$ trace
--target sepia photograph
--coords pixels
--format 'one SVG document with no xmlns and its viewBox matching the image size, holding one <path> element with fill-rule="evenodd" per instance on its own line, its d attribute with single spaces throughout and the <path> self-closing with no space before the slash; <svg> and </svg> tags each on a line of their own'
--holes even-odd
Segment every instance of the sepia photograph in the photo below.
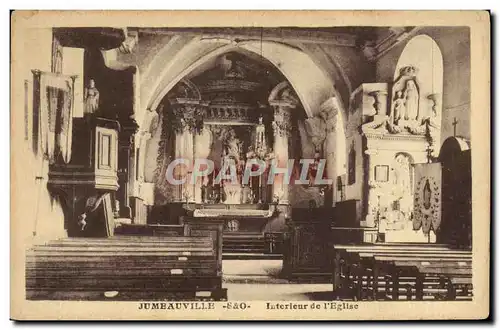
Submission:
<svg viewBox="0 0 500 330">
<path fill-rule="evenodd" d="M 206 12 L 14 11 L 11 16 L 11 318 L 20 320 L 41 319 L 186 319 L 321 319 L 325 320 L 472 319 L 489 317 L 490 229 L 490 17 L 488 11 L 380 12 L 372 11 Z"/>
</svg>

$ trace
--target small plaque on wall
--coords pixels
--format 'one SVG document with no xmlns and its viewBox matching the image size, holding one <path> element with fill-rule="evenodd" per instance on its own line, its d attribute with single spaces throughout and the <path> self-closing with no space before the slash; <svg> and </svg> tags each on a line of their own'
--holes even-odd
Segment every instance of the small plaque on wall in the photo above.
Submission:
<svg viewBox="0 0 500 330">
<path fill-rule="evenodd" d="M 380 182 L 386 182 L 390 179 L 388 178 L 389 174 L 389 166 L 387 165 L 378 165 L 374 167 L 375 175 L 375 181 Z"/>
</svg>

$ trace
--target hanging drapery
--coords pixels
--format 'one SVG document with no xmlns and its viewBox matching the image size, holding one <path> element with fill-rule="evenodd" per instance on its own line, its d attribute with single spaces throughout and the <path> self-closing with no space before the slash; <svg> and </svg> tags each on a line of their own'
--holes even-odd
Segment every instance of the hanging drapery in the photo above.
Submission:
<svg viewBox="0 0 500 330">
<path fill-rule="evenodd" d="M 50 72 L 45 72 L 34 70 L 33 73 L 36 84 L 39 88 L 35 97 L 37 101 L 38 109 L 33 110 L 38 112 L 39 136 L 42 154 L 47 158 L 51 164 L 55 162 L 58 155 L 60 154 L 62 159 L 66 164 L 71 160 L 72 124 L 74 101 L 74 82 L 75 76 L 67 76 Z"/>
<path fill-rule="evenodd" d="M 439 163 L 434 163 L 430 164 L 415 164 L 414 171 L 415 175 L 414 204 L 414 210 L 413 227 L 415 231 L 421 228 L 424 233 L 427 234 L 432 230 L 436 233 L 439 228 L 441 220 L 441 164 Z"/>
</svg>

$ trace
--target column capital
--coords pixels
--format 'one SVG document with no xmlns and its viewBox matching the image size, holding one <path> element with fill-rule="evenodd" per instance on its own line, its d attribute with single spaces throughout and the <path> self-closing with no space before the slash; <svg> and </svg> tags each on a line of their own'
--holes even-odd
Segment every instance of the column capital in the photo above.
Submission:
<svg viewBox="0 0 500 330">
<path fill-rule="evenodd" d="M 272 125 L 275 136 L 284 136 L 289 137 L 291 132 L 291 115 L 290 111 L 292 107 L 286 105 L 280 104 L 278 105 L 272 105 L 274 112 L 274 119 Z"/>
<path fill-rule="evenodd" d="M 191 131 L 193 133 L 199 133 L 203 128 L 206 106 L 209 104 L 200 100 L 187 98 L 175 98 L 169 100 L 172 106 L 172 110 L 170 114 L 171 118 L 170 119 L 172 129 L 177 133 L 181 133 L 187 130 Z"/>
</svg>

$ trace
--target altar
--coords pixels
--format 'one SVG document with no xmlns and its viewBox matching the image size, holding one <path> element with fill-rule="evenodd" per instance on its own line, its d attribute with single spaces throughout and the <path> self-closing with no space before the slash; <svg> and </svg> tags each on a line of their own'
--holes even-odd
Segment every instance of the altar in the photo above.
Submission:
<svg viewBox="0 0 500 330">
<path fill-rule="evenodd" d="M 285 220 L 290 206 L 288 182 L 284 181 L 285 173 L 275 173 L 274 168 L 287 169 L 289 159 L 299 159 L 301 155 L 299 132 L 295 129 L 298 118 L 293 112 L 304 113 L 299 100 L 288 82 L 280 75 L 273 76 L 268 68 L 249 67 L 247 63 L 248 59 L 237 53 L 230 53 L 219 58 L 213 68 L 180 81 L 165 97 L 151 139 L 156 145 L 156 161 L 147 169 L 153 202 L 148 218 L 148 223 L 216 222 L 222 224 L 225 237 L 246 237 L 240 245 L 259 245 L 251 251 L 264 252 L 265 236 L 282 237 L 286 231 Z M 265 82 L 259 75 L 263 72 L 269 72 Z M 174 160 L 179 162 L 172 166 Z"/>
</svg>

